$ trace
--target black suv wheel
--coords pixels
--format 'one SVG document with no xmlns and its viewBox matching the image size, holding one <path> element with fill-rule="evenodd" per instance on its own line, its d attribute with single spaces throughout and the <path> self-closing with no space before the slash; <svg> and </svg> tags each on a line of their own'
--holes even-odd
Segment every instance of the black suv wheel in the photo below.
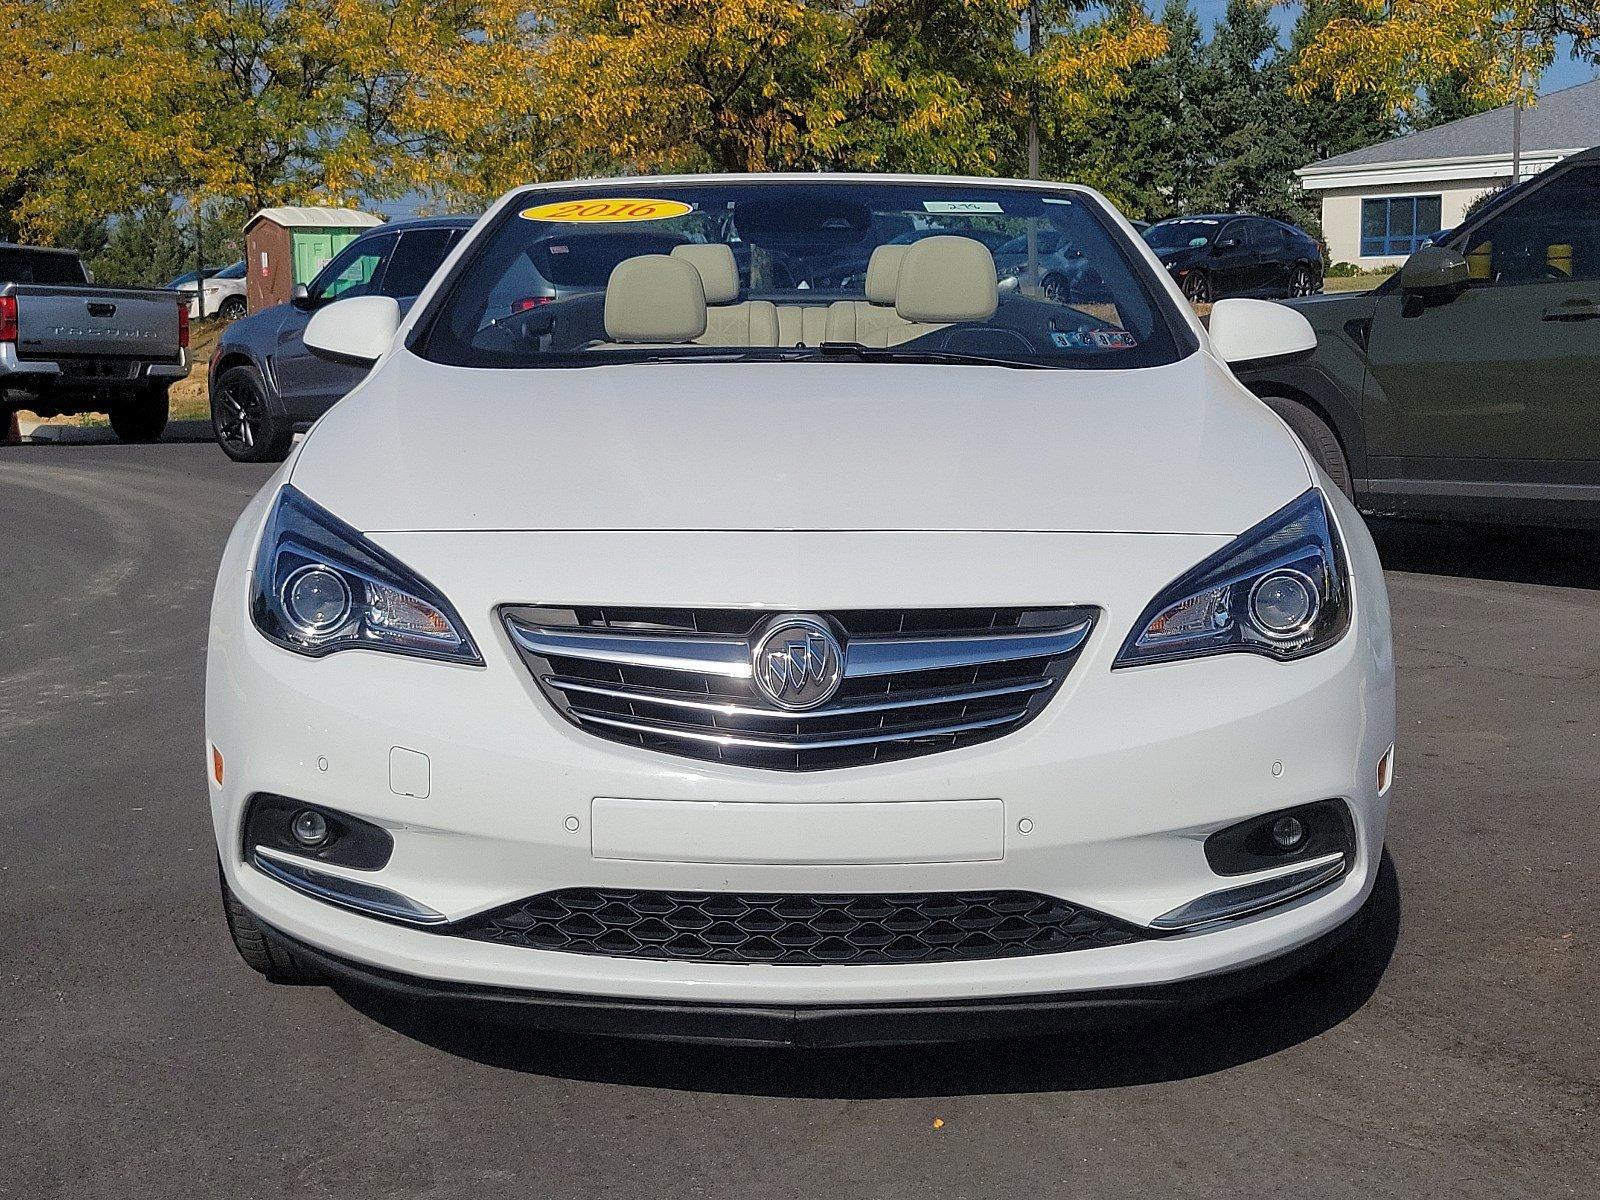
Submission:
<svg viewBox="0 0 1600 1200">
<path fill-rule="evenodd" d="M 217 442 L 231 459 L 243 462 L 276 462 L 286 457 L 292 441 L 293 431 L 291 424 L 272 409 L 266 387 L 255 367 L 237 366 L 224 371 L 217 380 L 210 399 L 213 432 Z"/>
</svg>

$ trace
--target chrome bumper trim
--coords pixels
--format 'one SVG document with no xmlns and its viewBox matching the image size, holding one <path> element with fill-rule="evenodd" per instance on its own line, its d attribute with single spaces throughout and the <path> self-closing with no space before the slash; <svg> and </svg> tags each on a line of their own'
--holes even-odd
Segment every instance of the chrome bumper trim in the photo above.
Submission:
<svg viewBox="0 0 1600 1200">
<path fill-rule="evenodd" d="M 1191 931 L 1217 923 L 1237 919 L 1283 903 L 1317 889 L 1343 876 L 1349 867 L 1348 855 L 1340 852 L 1308 863 L 1298 869 L 1266 879 L 1210 893 L 1170 911 L 1150 922 L 1150 928 L 1163 931 Z"/>
<path fill-rule="evenodd" d="M 368 915 L 413 925 L 437 925 L 446 923 L 448 919 L 442 914 L 387 888 L 326 873 L 306 865 L 293 857 L 259 845 L 253 849 L 250 862 L 255 868 L 274 880 L 313 898 Z"/>
</svg>

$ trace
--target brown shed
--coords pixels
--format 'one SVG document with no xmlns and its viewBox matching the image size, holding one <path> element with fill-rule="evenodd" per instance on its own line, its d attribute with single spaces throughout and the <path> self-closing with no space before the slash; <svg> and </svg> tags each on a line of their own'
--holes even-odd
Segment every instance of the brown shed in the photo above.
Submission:
<svg viewBox="0 0 1600 1200">
<path fill-rule="evenodd" d="M 382 218 L 356 210 L 314 207 L 277 207 L 260 210 L 245 224 L 248 310 L 252 313 L 290 300 L 296 285 L 307 284 L 343 247 L 366 230 L 383 223 Z"/>
</svg>

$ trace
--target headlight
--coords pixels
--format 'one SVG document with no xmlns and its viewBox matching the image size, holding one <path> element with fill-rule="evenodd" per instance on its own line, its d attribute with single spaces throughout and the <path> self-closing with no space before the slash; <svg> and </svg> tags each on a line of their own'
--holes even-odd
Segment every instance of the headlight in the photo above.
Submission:
<svg viewBox="0 0 1600 1200">
<path fill-rule="evenodd" d="M 316 657 L 345 649 L 368 649 L 482 665 L 482 661 L 461 620 L 441 594 L 403 564 L 288 485 L 280 492 L 258 550 L 253 574 L 250 605 L 253 623 L 269 639 L 294 652 Z"/>
<path fill-rule="evenodd" d="M 1321 493 L 1314 489 L 1247 532 L 1171 584 L 1144 612 L 1116 658 L 1114 668 L 1236 651 L 1256 653 L 1285 661 L 1318 652 L 1336 642 L 1348 628 L 1350 608 L 1342 549 Z"/>
</svg>

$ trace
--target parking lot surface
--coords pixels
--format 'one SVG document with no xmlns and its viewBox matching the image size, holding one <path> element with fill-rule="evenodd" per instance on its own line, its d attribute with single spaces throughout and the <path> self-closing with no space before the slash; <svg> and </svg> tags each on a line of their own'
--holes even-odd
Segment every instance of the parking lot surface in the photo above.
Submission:
<svg viewBox="0 0 1600 1200">
<path fill-rule="evenodd" d="M 1595 949 L 1600 863 L 1600 540 L 1568 535 L 1377 524 L 1392 593 L 1400 673 L 1398 776 L 1389 842 L 1393 866 L 1346 973 L 1313 972 L 1222 1009 L 1167 1023 L 1011 1042 L 840 1053 L 764 1052 L 548 1037 L 320 988 L 272 988 L 238 962 L 222 924 L 203 774 L 202 667 L 214 565 L 235 515 L 270 472 L 231 464 L 210 444 L 153 446 L 27 446 L 0 451 L 0 1197 L 142 1197 L 979 1197 L 1595 1197 L 1600 1172 L 1595 1111 L 1600 1059 L 1600 977 Z"/>
</svg>

